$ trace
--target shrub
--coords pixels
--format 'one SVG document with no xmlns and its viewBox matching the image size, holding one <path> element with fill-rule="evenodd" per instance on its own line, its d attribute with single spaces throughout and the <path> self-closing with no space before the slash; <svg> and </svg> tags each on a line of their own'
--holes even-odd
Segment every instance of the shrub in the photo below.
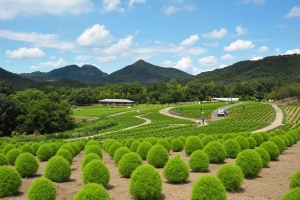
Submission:
<svg viewBox="0 0 300 200">
<path fill-rule="evenodd" d="M 263 166 L 262 161 L 262 160 L 259 154 L 253 150 L 248 149 L 241 152 L 237 155 L 236 161 L 236 165 L 240 167 L 246 177 L 253 177 L 257 175 L 261 170 Z"/>
<path fill-rule="evenodd" d="M 236 158 L 236 157 L 241 150 L 239 143 L 234 139 L 230 139 L 226 140 L 223 144 L 224 148 L 225 148 L 226 154 L 228 158 Z"/>
<path fill-rule="evenodd" d="M 100 160 L 95 159 L 86 164 L 86 165 L 83 170 L 82 177 L 83 183 L 86 184 L 91 183 L 95 183 L 103 185 L 104 187 L 108 184 L 110 179 L 110 175 L 109 171 L 107 167 L 103 162 L 104 161 Z"/>
<path fill-rule="evenodd" d="M 38 161 L 36 159 L 31 153 L 27 152 L 26 153 L 22 153 L 16 158 L 15 165 L 15 169 L 17 170 L 21 177 L 29 177 L 33 175 L 37 172 L 39 165 Z"/>
<path fill-rule="evenodd" d="M 139 154 L 138 154 L 134 152 L 130 152 L 130 153 L 125 154 L 118 163 L 118 170 L 120 174 L 124 177 L 129 178 L 134 170 L 139 166 L 142 165 L 142 159 Z"/>
<path fill-rule="evenodd" d="M 292 190 L 292 188 L 300 187 L 300 170 L 298 170 L 298 171 L 294 173 L 291 177 L 289 182 L 289 186 Z"/>
<path fill-rule="evenodd" d="M 8 160 L 9 164 L 13 166 L 17 157 L 21 154 L 21 151 L 17 149 L 12 149 L 7 153 L 6 157 Z M 1 162 L 0 160 L 0 164 L 1 166 Z"/>
<path fill-rule="evenodd" d="M 285 142 L 280 136 L 277 136 L 270 138 L 269 141 L 274 142 L 277 146 L 279 150 L 279 153 L 281 153 L 286 150 L 286 147 Z"/>
<path fill-rule="evenodd" d="M 256 148 L 255 150 L 260 156 L 262 160 L 263 167 L 267 167 L 268 163 L 269 165 L 270 160 L 270 156 L 267 150 L 261 147 Z"/>
<path fill-rule="evenodd" d="M 200 141 L 199 137 L 195 136 L 191 136 L 186 140 L 184 148 L 185 152 L 187 155 L 191 155 L 194 151 L 201 149 L 203 149 L 203 145 L 201 139 Z"/>
<path fill-rule="evenodd" d="M 8 165 L 9 163 L 8 159 L 1 153 L 0 154 L 0 166 Z"/>
<path fill-rule="evenodd" d="M 29 144 L 26 144 L 21 147 L 21 152 L 24 153 L 28 152 L 29 153 L 34 154 L 33 151 L 33 150 Z"/>
<path fill-rule="evenodd" d="M 264 139 L 260 133 L 254 133 L 250 135 L 251 138 L 252 136 L 255 140 L 257 144 L 257 146 L 258 146 L 264 142 Z"/>
<path fill-rule="evenodd" d="M 49 179 L 45 178 L 38 178 L 31 184 L 27 192 L 27 194 L 28 200 L 42 200 L 40 199 L 47 200 L 55 200 L 56 198 L 57 193 L 56 192 L 56 188 L 55 186 Z"/>
<path fill-rule="evenodd" d="M 0 166 L 0 188 L 0 198 L 1 198 L 12 195 L 17 193 L 21 185 L 21 178 L 18 172 L 14 169 L 10 167 L 6 166 Z"/>
<path fill-rule="evenodd" d="M 274 142 L 268 141 L 269 142 L 265 142 L 260 145 L 260 147 L 261 147 L 267 150 L 270 156 L 271 161 L 272 160 L 276 160 L 279 156 L 279 150 L 277 146 Z"/>
<path fill-rule="evenodd" d="M 252 137 L 247 137 L 246 140 L 248 141 L 249 147 L 250 149 L 254 149 L 257 145 L 257 144 L 256 140 Z"/>
<path fill-rule="evenodd" d="M 286 192 L 282 198 L 280 199 L 283 200 L 299 200 L 300 192 L 300 188 L 298 187 L 296 188 L 294 188 Z"/>
<path fill-rule="evenodd" d="M 68 150 L 71 154 L 73 158 L 75 157 L 75 153 L 72 147 L 68 144 L 63 144 L 60 148 L 60 149 L 64 149 Z"/>
<path fill-rule="evenodd" d="M 96 146 L 101 147 L 100 143 L 94 140 L 89 140 L 86 145 L 86 146 L 93 145 L 98 145 Z"/>
<path fill-rule="evenodd" d="M 289 141 L 289 143 L 288 147 L 290 147 L 294 144 L 294 140 L 292 136 L 289 134 L 285 134 L 285 135 Z"/>
<path fill-rule="evenodd" d="M 131 144 L 130 149 L 132 152 L 137 152 L 137 149 L 139 145 L 140 143 L 142 143 L 137 140 L 136 140 Z"/>
<path fill-rule="evenodd" d="M 140 155 L 143 160 L 145 160 L 147 156 L 148 152 L 151 148 L 152 147 L 151 143 L 147 142 L 142 142 L 138 147 L 137 149 L 137 153 Z"/>
<path fill-rule="evenodd" d="M 173 139 L 175 140 L 172 140 L 171 144 L 171 148 L 173 151 L 174 152 L 179 152 L 183 150 L 184 148 L 184 142 L 183 144 L 182 140 L 178 139 Z"/>
<path fill-rule="evenodd" d="M 33 155 L 37 156 L 36 155 L 36 153 L 40 146 L 40 144 L 36 143 L 35 143 L 31 146 Z"/>
<path fill-rule="evenodd" d="M 48 144 L 44 144 L 40 146 L 36 153 L 36 154 L 40 161 L 48 161 L 53 155 L 53 154 L 52 150 Z"/>
<path fill-rule="evenodd" d="M 203 147 L 204 147 L 209 143 L 213 141 L 215 141 L 214 137 L 213 137 L 210 135 L 203 137 L 202 140 Z"/>
<path fill-rule="evenodd" d="M 104 141 L 103 146 L 103 148 L 107 153 L 109 148 L 115 141 L 116 140 L 109 139 L 108 139 Z"/>
<path fill-rule="evenodd" d="M 234 138 L 236 139 L 235 140 L 239 143 L 241 150 L 242 151 L 246 149 L 249 149 L 249 144 L 246 138 L 242 136 L 238 136 Z"/>
<path fill-rule="evenodd" d="M 223 135 L 222 138 L 225 142 L 227 140 L 230 139 L 234 139 L 234 137 L 231 133 L 227 133 Z"/>
<path fill-rule="evenodd" d="M 69 163 L 66 159 L 61 156 L 55 156 L 51 158 L 46 165 L 45 169 L 44 176 L 54 182 L 64 182 L 68 180 L 71 174 L 71 168 Z"/>
<path fill-rule="evenodd" d="M 224 162 L 224 161 L 226 157 L 226 152 L 224 147 L 220 142 L 214 141 L 212 142 L 211 142 L 206 146 L 205 146 L 203 150 L 207 154 L 209 159 L 211 163 L 220 163 Z"/>
<path fill-rule="evenodd" d="M 180 139 L 185 145 L 186 140 L 185 136 L 182 135 L 177 138 Z"/>
<path fill-rule="evenodd" d="M 71 166 L 73 159 L 73 158 L 71 154 L 68 150 L 64 149 L 60 149 L 56 152 L 56 156 L 61 156 L 66 159 L 69 163 Z"/>
<path fill-rule="evenodd" d="M 108 150 L 108 153 L 113 159 L 115 151 L 119 148 L 123 146 L 121 143 L 117 142 L 114 143 L 110 146 Z"/>
<path fill-rule="evenodd" d="M 179 155 L 177 155 L 169 160 L 166 164 L 163 169 L 163 174 L 166 179 L 171 183 L 181 183 L 185 181 L 189 178 L 189 169 L 187 164 L 181 159 Z"/>
<path fill-rule="evenodd" d="M 232 164 L 223 164 L 217 171 L 217 176 L 221 181 L 225 187 L 227 191 L 234 191 L 239 189 L 242 184 L 244 180 L 244 175 L 240 167 L 236 165 Z"/>
<path fill-rule="evenodd" d="M 73 199 L 74 200 L 93 199 L 91 200 L 109 200 L 111 199 L 108 192 L 107 191 L 103 186 L 95 183 L 90 183 L 85 185 L 84 185 L 81 189 L 75 196 Z"/>
<path fill-rule="evenodd" d="M 81 164 L 81 169 L 83 170 L 84 168 L 90 161 L 95 160 L 101 160 L 101 159 L 97 154 L 93 153 L 90 153 L 85 156 L 84 157 Z"/>
<path fill-rule="evenodd" d="M 148 141 L 150 144 L 151 142 L 152 147 L 153 146 L 157 143 L 158 139 L 154 137 L 150 137 L 145 140 Z"/>
<path fill-rule="evenodd" d="M 145 199 L 157 199 L 161 196 L 162 190 L 162 182 L 161 177 L 159 173 L 152 165 L 146 164 L 138 167 L 134 170 L 131 176 L 129 184 L 129 190 L 134 199 L 138 200 Z"/>
<path fill-rule="evenodd" d="M 72 142 L 68 144 L 72 147 L 72 148 L 74 151 L 75 155 L 78 155 L 79 154 L 81 150 L 80 146 L 76 143 L 74 142 Z M 100 149 L 102 148 L 100 147 L 99 147 Z"/>
<path fill-rule="evenodd" d="M 294 142 L 293 144 L 297 143 L 298 139 L 298 138 L 297 134 L 293 131 L 290 131 L 285 134 L 292 136 L 291 137 L 293 138 Z"/>
<path fill-rule="evenodd" d="M 259 133 L 262 137 L 263 138 L 263 142 L 264 142 L 268 141 L 271 136 L 267 133 L 265 132 L 259 132 Z"/>
<path fill-rule="evenodd" d="M 136 141 L 134 138 L 130 138 L 126 141 L 125 145 L 129 150 L 131 146 L 134 141 Z"/>
<path fill-rule="evenodd" d="M 208 170 L 209 166 L 209 158 L 207 154 L 202 150 L 195 150 L 191 155 L 189 159 L 189 167 L 193 170 L 191 171 L 198 172 L 204 172 Z"/>
<path fill-rule="evenodd" d="M 165 139 L 163 138 L 158 140 L 157 144 L 162 145 L 169 153 L 171 149 L 171 147 L 170 143 Z"/>
<path fill-rule="evenodd" d="M 130 151 L 127 147 L 121 147 L 115 151 L 114 156 L 114 161 L 116 165 L 117 165 L 120 160 L 122 157 L 123 156 L 127 153 L 131 152 Z"/>
<path fill-rule="evenodd" d="M 167 150 L 161 145 L 157 144 L 158 145 L 154 145 L 149 151 L 146 158 L 147 162 L 157 168 L 161 168 L 164 167 L 167 162 L 169 158 L 169 155 Z"/>
<path fill-rule="evenodd" d="M 227 198 L 226 194 L 226 190 L 224 186 L 220 180 L 216 177 L 212 175 L 204 175 L 198 179 L 194 184 L 192 188 L 191 200 L 214 199 L 212 200 L 226 200 Z"/>
<path fill-rule="evenodd" d="M 49 146 L 51 148 L 52 152 L 52 156 L 54 156 L 57 152 L 59 148 L 59 146 L 55 143 L 50 143 Z"/>
<path fill-rule="evenodd" d="M 8 152 L 9 151 L 12 149 L 13 149 L 16 147 L 12 144 L 6 144 L 3 149 L 3 153 L 6 155 Z"/>
<path fill-rule="evenodd" d="M 98 155 L 101 160 L 102 158 L 102 152 L 101 148 L 97 145 L 89 145 L 85 147 L 84 151 L 84 155 L 86 156 L 90 153 L 94 153 Z"/>
<path fill-rule="evenodd" d="M 280 137 L 284 140 L 286 147 L 289 147 L 290 145 L 290 141 L 286 135 L 279 135 L 279 137 Z"/>
</svg>

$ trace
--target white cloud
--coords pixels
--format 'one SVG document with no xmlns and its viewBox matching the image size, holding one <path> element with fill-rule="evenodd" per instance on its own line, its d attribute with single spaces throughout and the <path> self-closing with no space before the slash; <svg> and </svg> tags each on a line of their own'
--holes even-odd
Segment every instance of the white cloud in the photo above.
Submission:
<svg viewBox="0 0 300 200">
<path fill-rule="evenodd" d="M 242 25 L 240 25 L 236 27 L 237 36 L 240 36 L 246 34 L 248 30 L 246 29 L 248 28 L 243 28 Z"/>
<path fill-rule="evenodd" d="M 207 51 L 207 50 L 201 47 L 192 47 L 180 46 L 171 45 L 167 46 L 150 47 L 144 48 L 138 48 L 133 50 L 133 53 L 144 54 L 153 54 L 170 53 L 180 55 L 199 55 Z"/>
<path fill-rule="evenodd" d="M 262 46 L 258 49 L 258 53 L 268 52 L 269 50 L 267 46 Z"/>
<path fill-rule="evenodd" d="M 300 49 L 292 49 L 294 50 L 289 50 L 284 53 L 286 55 L 296 54 L 300 54 Z"/>
<path fill-rule="evenodd" d="M 287 18 L 300 17 L 300 7 L 296 6 L 294 6 L 285 17 Z"/>
<path fill-rule="evenodd" d="M 129 3 L 129 7 L 132 7 L 134 3 L 144 3 L 147 1 L 145 0 L 130 0 Z"/>
<path fill-rule="evenodd" d="M 173 67 L 178 63 L 174 62 L 171 61 L 167 60 L 166 60 L 165 62 L 164 60 L 163 66 L 166 67 Z"/>
<path fill-rule="evenodd" d="M 148 55 L 137 55 L 139 56 L 135 56 L 134 59 L 135 61 L 142 60 L 148 60 L 152 57 Z"/>
<path fill-rule="evenodd" d="M 97 56 L 95 59 L 100 63 L 104 63 L 111 62 L 117 60 L 117 58 L 114 54 L 114 56 Z"/>
<path fill-rule="evenodd" d="M 217 68 L 221 69 L 227 67 L 227 65 L 222 64 Z"/>
<path fill-rule="evenodd" d="M 119 6 L 121 3 L 121 1 L 119 0 L 102 0 L 103 10 L 105 12 L 117 11 L 118 12 L 124 12 L 125 9 L 124 8 L 120 8 Z"/>
<path fill-rule="evenodd" d="M 185 71 L 190 69 L 193 68 L 193 64 L 191 59 L 188 57 L 184 57 L 182 58 L 181 58 L 175 66 L 175 68 L 180 70 Z"/>
<path fill-rule="evenodd" d="M 201 43 L 205 46 L 210 46 L 215 47 L 219 45 L 218 42 L 210 43 L 203 43 L 205 42 Z"/>
<path fill-rule="evenodd" d="M 102 47 L 110 43 L 112 39 L 113 39 L 108 30 L 106 30 L 104 25 L 95 24 L 92 28 L 89 28 L 84 31 L 78 38 L 77 36 L 77 43 L 82 46 L 93 46 Z"/>
<path fill-rule="evenodd" d="M 79 55 L 74 59 L 77 60 L 82 61 L 87 60 L 93 58 L 93 56 L 83 55 Z"/>
<path fill-rule="evenodd" d="M 278 48 L 276 48 L 274 52 L 274 54 L 278 54 L 277 55 L 281 53 L 281 50 Z"/>
<path fill-rule="evenodd" d="M 227 30 L 224 28 L 222 28 L 218 31 L 216 28 L 214 31 L 204 34 L 201 35 L 202 37 L 212 39 L 221 39 L 227 34 Z"/>
<path fill-rule="evenodd" d="M 236 57 L 230 54 L 226 54 L 222 56 L 221 55 L 220 60 L 227 61 L 231 61 L 235 59 Z"/>
<path fill-rule="evenodd" d="M 242 0 L 242 3 L 248 3 L 252 2 L 257 5 L 261 5 L 265 3 L 266 0 Z"/>
<path fill-rule="evenodd" d="M 38 69 L 50 67 L 61 67 L 66 65 L 68 63 L 66 62 L 61 58 L 59 58 L 59 60 L 55 62 L 51 62 L 53 61 L 39 63 L 37 66 L 31 66 L 31 69 Z"/>
<path fill-rule="evenodd" d="M 217 58 L 213 56 L 207 56 L 209 57 L 205 57 L 198 59 L 198 63 L 202 66 L 209 66 L 217 64 Z"/>
<path fill-rule="evenodd" d="M 243 50 L 252 49 L 256 46 L 254 45 L 253 45 L 251 41 L 240 40 L 240 39 L 232 43 L 228 46 L 226 48 L 226 45 L 223 49 L 226 51 L 236 51 Z"/>
<path fill-rule="evenodd" d="M 165 14 L 168 16 L 169 16 L 176 12 L 180 10 L 180 9 L 172 5 L 172 6 L 165 7 L 164 10 Z"/>
<path fill-rule="evenodd" d="M 45 55 L 45 54 L 41 49 L 37 48 L 27 48 L 23 47 L 25 48 L 20 48 L 17 50 L 9 51 L 11 50 L 6 51 L 5 55 L 8 57 L 13 58 L 19 59 L 28 58 L 37 58 L 44 57 Z"/>
<path fill-rule="evenodd" d="M 45 0 L 1 0 L 0 7 L 0 20 L 12 19 L 19 15 L 34 16 L 46 13 L 47 14 L 56 15 L 60 15 L 66 13 L 76 14 L 85 13 L 92 11 L 93 3 L 89 0 L 67 0 L 63 1 Z"/>
<path fill-rule="evenodd" d="M 58 35 L 54 34 L 41 34 L 34 32 L 27 33 L 23 32 L 15 32 L 7 30 L 0 30 L 0 38 L 5 38 L 7 39 L 21 41 L 30 43 L 37 47 L 58 48 L 56 49 L 67 50 L 73 50 L 75 47 L 74 42 L 60 41 Z"/>
<path fill-rule="evenodd" d="M 204 72 L 204 71 L 196 67 L 192 69 L 192 73 L 193 75 L 197 75 L 203 72 Z"/>
<path fill-rule="evenodd" d="M 198 35 L 191 35 L 191 36 L 180 43 L 180 45 L 189 46 L 190 46 L 196 43 L 199 39 Z"/>
<path fill-rule="evenodd" d="M 133 45 L 132 36 L 128 36 L 128 37 L 124 39 L 120 39 L 117 44 L 114 44 L 103 51 L 106 53 L 109 54 L 117 54 L 125 52 Z"/>
<path fill-rule="evenodd" d="M 264 58 L 259 56 L 255 56 L 250 60 L 255 61 L 260 60 Z"/>
</svg>

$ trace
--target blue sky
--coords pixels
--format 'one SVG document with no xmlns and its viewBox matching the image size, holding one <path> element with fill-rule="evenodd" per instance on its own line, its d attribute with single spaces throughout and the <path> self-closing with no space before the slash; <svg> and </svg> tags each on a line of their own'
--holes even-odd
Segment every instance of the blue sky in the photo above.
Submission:
<svg viewBox="0 0 300 200">
<path fill-rule="evenodd" d="M 173 67 L 194 75 L 206 71 L 225 67 L 243 60 L 257 60 L 267 56 L 300 53 L 300 0 L 295 0 L 0 0 L 0 67 L 8 71 L 16 73 L 29 73 L 35 71 L 45 72 L 71 64 L 76 64 L 80 67 L 84 64 L 93 64 L 103 71 L 109 74 L 135 62 L 140 59 L 162 67 Z"/>
</svg>

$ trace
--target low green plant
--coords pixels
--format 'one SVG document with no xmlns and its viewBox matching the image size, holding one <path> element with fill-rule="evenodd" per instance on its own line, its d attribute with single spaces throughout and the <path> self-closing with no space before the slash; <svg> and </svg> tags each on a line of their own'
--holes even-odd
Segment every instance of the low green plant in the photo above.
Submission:
<svg viewBox="0 0 300 200">
<path fill-rule="evenodd" d="M 114 161 L 117 166 L 118 164 L 118 163 L 125 154 L 131 152 L 128 148 L 129 147 L 124 147 L 126 146 L 122 147 L 121 147 L 115 151 L 114 156 Z"/>
<path fill-rule="evenodd" d="M 7 153 L 6 158 L 8 159 L 9 163 L 9 164 L 13 166 L 17 157 L 21 154 L 21 151 L 17 149 L 12 149 Z M 0 162 L 1 164 L 1 160 Z"/>
<path fill-rule="evenodd" d="M 52 156 L 54 156 L 57 152 L 59 150 L 59 146 L 55 143 L 53 142 L 49 144 L 50 149 L 51 147 L 52 152 Z"/>
<path fill-rule="evenodd" d="M 81 164 L 81 169 L 83 170 L 86 165 L 87 164 L 91 161 L 97 159 L 97 160 L 101 160 L 101 158 L 95 153 L 90 153 L 85 156 L 84 157 Z"/>
<path fill-rule="evenodd" d="M 27 196 L 28 200 L 55 200 L 57 194 L 55 185 L 49 179 L 45 178 L 38 178 L 31 184 L 27 192 Z"/>
<path fill-rule="evenodd" d="M 199 137 L 195 136 L 189 136 L 186 141 L 185 143 L 184 150 L 187 155 L 191 155 L 194 151 L 203 149 L 203 146 L 202 142 Z"/>
<path fill-rule="evenodd" d="M 126 153 L 121 159 L 118 163 L 118 170 L 120 174 L 124 177 L 129 178 L 134 170 L 139 166 L 143 164 L 142 161 L 142 159 L 139 154 L 138 154 L 134 152 L 129 152 L 131 153 Z"/>
<path fill-rule="evenodd" d="M 71 154 L 68 150 L 64 149 L 59 149 L 56 153 L 55 155 L 57 156 L 61 156 L 66 159 L 69 163 L 71 166 L 73 159 L 73 158 Z"/>
<path fill-rule="evenodd" d="M 163 169 L 163 174 L 166 179 L 171 183 L 182 183 L 186 181 L 189 177 L 189 168 L 187 164 L 181 159 L 179 155 L 177 155 L 169 160 L 166 164 Z"/>
<path fill-rule="evenodd" d="M 137 140 L 136 140 L 133 142 L 132 143 L 130 147 L 130 150 L 133 152 L 137 152 L 137 149 L 139 145 L 140 143 L 142 143 Z"/>
<path fill-rule="evenodd" d="M 255 150 L 260 156 L 262 160 L 263 167 L 267 167 L 270 161 L 270 156 L 267 150 L 261 147 L 256 148 Z"/>
<path fill-rule="evenodd" d="M 286 149 L 286 145 L 284 140 L 279 136 L 275 136 L 271 138 L 270 137 L 269 141 L 274 142 L 277 146 L 279 150 L 280 155 L 283 151 L 287 150 Z"/>
<path fill-rule="evenodd" d="M 239 166 L 232 164 L 224 164 L 218 169 L 216 174 L 217 176 L 217 178 L 219 178 L 225 187 L 227 191 L 235 191 L 239 189 L 242 184 L 244 180 L 244 176 L 243 172 Z"/>
<path fill-rule="evenodd" d="M 198 172 L 204 172 L 208 170 L 209 166 L 209 158 L 207 154 L 202 150 L 195 150 L 191 155 L 188 162 L 189 162 L 189 167 L 193 170 L 191 171 Z"/>
<path fill-rule="evenodd" d="M 276 160 L 279 156 L 280 155 L 278 146 L 273 142 L 271 141 L 266 141 L 268 142 L 264 142 L 259 146 L 267 150 L 270 156 L 271 161 L 272 160 Z"/>
<path fill-rule="evenodd" d="M 58 183 L 67 181 L 69 178 L 71 174 L 71 168 L 69 163 L 66 159 L 61 156 L 53 156 L 48 162 L 46 165 L 44 173 L 44 176 L 54 182 L 58 182 Z"/>
<path fill-rule="evenodd" d="M 192 188 L 191 197 L 190 199 L 193 200 L 200 200 L 204 199 L 211 200 L 209 199 L 218 200 L 225 200 L 227 199 L 226 190 L 223 184 L 222 183 L 216 176 L 212 175 L 203 175 L 195 182 Z"/>
<path fill-rule="evenodd" d="M 114 156 L 114 154 L 117 149 L 123 146 L 120 142 L 115 142 L 109 147 L 108 152 L 108 153 L 111 157 L 112 159 Z"/>
<path fill-rule="evenodd" d="M 129 190 L 134 199 L 138 200 L 153 199 L 151 200 L 157 199 L 161 196 L 162 190 L 162 182 L 161 177 L 159 173 L 152 165 L 148 164 L 144 164 L 136 168 L 133 172 L 130 179 L 129 186 Z"/>
<path fill-rule="evenodd" d="M 27 152 L 25 153 L 21 153 L 16 159 L 15 164 L 15 168 L 22 178 L 23 177 L 29 177 L 33 175 L 37 172 L 39 165 L 38 161 L 36 159 L 31 153 Z"/>
<path fill-rule="evenodd" d="M 18 172 L 14 169 L 10 167 L 6 166 L 0 166 L 0 188 L 0 198 L 10 196 L 17 193 L 18 192 L 22 182 L 21 178 Z"/>
<path fill-rule="evenodd" d="M 1 152 L 0 155 L 0 166 L 9 165 L 9 161 L 6 156 L 4 156 Z"/>
<path fill-rule="evenodd" d="M 34 154 L 33 151 L 33 150 L 29 144 L 25 144 L 20 148 L 22 149 L 20 149 L 22 153 L 26 153 L 27 152 L 33 154 Z"/>
<path fill-rule="evenodd" d="M 209 143 L 213 141 L 215 141 L 214 137 L 210 135 L 206 136 L 202 138 L 203 147 L 204 147 Z"/>
<path fill-rule="evenodd" d="M 236 157 L 241 150 L 239 143 L 234 139 L 228 139 L 223 143 L 224 149 L 225 147 L 226 154 L 228 158 L 236 158 Z"/>
<path fill-rule="evenodd" d="M 111 199 L 108 192 L 102 185 L 94 183 L 90 183 L 85 185 L 84 185 L 78 193 L 74 196 L 73 200 L 81 200 L 85 199 L 100 200 L 109 200 Z"/>
<path fill-rule="evenodd" d="M 257 144 L 256 140 L 252 137 L 247 137 L 246 140 L 247 140 L 249 144 L 249 148 L 252 149 L 254 149 L 257 145 Z"/>
<path fill-rule="evenodd" d="M 216 141 L 212 141 L 204 147 L 204 151 L 208 156 L 211 164 L 212 163 L 223 163 L 226 158 L 226 152 L 224 146 L 220 142 Z"/>
<path fill-rule="evenodd" d="M 83 183 L 86 184 L 91 183 L 95 183 L 103 185 L 104 187 L 109 183 L 110 177 L 110 173 L 107 166 L 104 164 L 102 160 L 95 159 L 86 164 L 86 165 L 83 170 L 82 177 Z"/>
<path fill-rule="evenodd" d="M 260 156 L 257 152 L 253 150 L 248 149 L 239 153 L 236 158 L 236 165 L 240 167 L 246 177 L 255 177 L 261 170 L 263 166 L 261 157 Z"/>
<path fill-rule="evenodd" d="M 36 156 L 36 153 L 40 146 L 40 144 L 36 142 L 34 143 L 33 143 L 31 147 L 33 152 L 33 155 Z"/>
<path fill-rule="evenodd" d="M 242 136 L 238 136 L 234 138 L 236 139 L 235 140 L 239 143 L 241 150 L 242 151 L 246 149 L 249 149 L 249 144 L 246 138 Z"/>
<path fill-rule="evenodd" d="M 142 142 L 138 147 L 137 149 L 137 153 L 140 155 L 143 160 L 145 160 L 150 149 L 151 149 L 152 145 L 150 142 Z"/>
<path fill-rule="evenodd" d="M 163 138 L 161 139 L 159 139 L 156 144 L 162 145 L 169 153 L 171 149 L 171 146 L 169 142 L 168 143 L 167 139 Z"/>
<path fill-rule="evenodd" d="M 296 188 L 296 187 L 300 188 L 300 170 L 299 170 L 293 174 L 290 179 L 289 184 L 289 186 L 292 190 L 292 188 Z"/>
<path fill-rule="evenodd" d="M 179 152 L 183 150 L 184 148 L 184 142 L 183 144 L 182 140 L 178 139 L 173 139 L 175 140 L 172 140 L 171 144 L 171 148 L 173 151 L 174 152 Z"/>
<path fill-rule="evenodd" d="M 48 161 L 53 155 L 53 154 L 52 150 L 48 144 L 44 144 L 40 146 L 36 153 L 36 154 L 40 161 Z"/>
<path fill-rule="evenodd" d="M 75 152 L 71 146 L 67 143 L 65 145 L 64 143 L 61 147 L 60 145 L 60 149 L 64 149 L 68 150 L 71 154 L 73 158 L 74 158 L 76 154 L 75 153 Z"/>
<path fill-rule="evenodd" d="M 265 142 L 269 140 L 270 137 L 271 139 L 271 137 L 268 133 L 264 132 L 259 132 L 259 133 L 262 137 L 263 138 L 263 142 Z"/>
<path fill-rule="evenodd" d="M 12 144 L 4 144 L 4 148 L 2 150 L 5 155 L 12 149 L 13 149 L 16 147 Z"/>
<path fill-rule="evenodd" d="M 84 150 L 84 152 L 85 156 L 89 154 L 89 153 L 93 153 L 97 154 L 100 158 L 101 160 L 102 158 L 102 152 L 101 148 L 97 145 L 87 145 Z"/>
<path fill-rule="evenodd" d="M 255 139 L 255 140 L 257 144 L 257 146 L 258 146 L 264 142 L 264 139 L 260 133 L 253 133 L 249 136 L 252 137 Z"/>
<path fill-rule="evenodd" d="M 147 162 L 157 168 L 161 168 L 164 167 L 167 162 L 169 158 L 169 156 L 168 151 L 161 145 L 157 144 L 153 146 L 152 147 L 149 151 L 146 158 Z"/>
<path fill-rule="evenodd" d="M 295 188 L 288 190 L 280 200 L 299 200 L 300 194 L 300 187 L 296 187 L 298 188 Z"/>
</svg>

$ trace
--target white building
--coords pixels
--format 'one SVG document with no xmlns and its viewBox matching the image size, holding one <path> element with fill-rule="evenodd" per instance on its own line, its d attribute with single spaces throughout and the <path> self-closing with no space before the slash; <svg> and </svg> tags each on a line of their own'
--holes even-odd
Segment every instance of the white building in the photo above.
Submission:
<svg viewBox="0 0 300 200">
<path fill-rule="evenodd" d="M 236 98 L 229 97 L 225 98 L 212 98 L 210 99 L 212 103 L 213 102 L 228 102 L 235 101 L 239 101 L 239 98 Z"/>
</svg>

